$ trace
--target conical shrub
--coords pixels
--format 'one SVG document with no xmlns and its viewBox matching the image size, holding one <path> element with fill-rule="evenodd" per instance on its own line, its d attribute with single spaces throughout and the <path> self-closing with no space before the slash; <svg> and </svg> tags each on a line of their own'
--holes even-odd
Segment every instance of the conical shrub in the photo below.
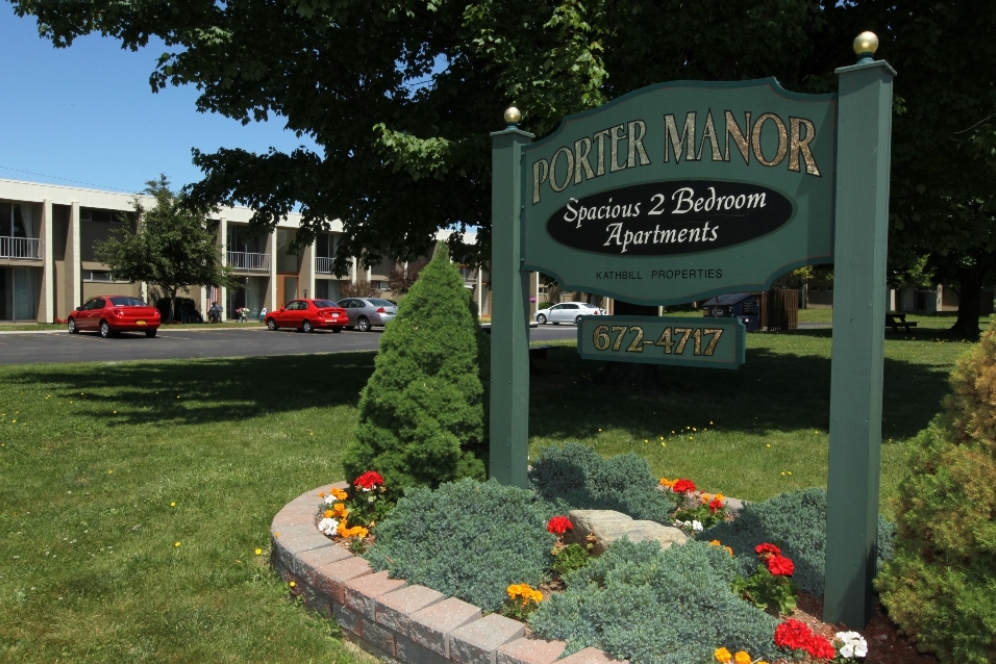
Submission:
<svg viewBox="0 0 996 664">
<path fill-rule="evenodd" d="M 941 663 L 951 664 L 996 663 L 996 474 L 996 330 L 992 323 L 975 348 L 960 360 L 951 377 L 952 393 L 945 401 L 944 410 L 915 440 L 897 506 L 896 558 L 884 567 L 877 580 L 883 603 L 899 627 L 917 640 L 919 649 L 935 653 Z"/>
<path fill-rule="evenodd" d="M 354 438 L 345 451 L 343 463 L 346 478 L 350 480 L 367 470 L 378 470 L 391 487 L 423 486 L 436 487 L 442 483 L 464 478 L 485 479 L 486 438 L 484 374 L 479 357 L 486 356 L 485 342 L 471 297 L 456 267 L 449 260 L 446 245 L 439 243 L 434 256 L 400 304 L 396 318 L 384 329 L 374 371 L 360 396 L 360 421 Z"/>
</svg>

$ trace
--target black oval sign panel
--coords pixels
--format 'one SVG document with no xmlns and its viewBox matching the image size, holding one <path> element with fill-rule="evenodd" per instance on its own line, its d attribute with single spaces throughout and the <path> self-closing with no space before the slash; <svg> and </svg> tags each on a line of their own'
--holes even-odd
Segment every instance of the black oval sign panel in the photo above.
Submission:
<svg viewBox="0 0 996 664">
<path fill-rule="evenodd" d="M 701 252 L 736 245 L 768 234 L 786 224 L 793 217 L 794 205 L 786 196 L 765 187 L 747 183 L 703 180 L 683 180 L 642 184 L 612 190 L 579 199 L 573 198 L 547 220 L 547 232 L 556 241 L 573 248 L 605 254 L 662 256 Z"/>
</svg>

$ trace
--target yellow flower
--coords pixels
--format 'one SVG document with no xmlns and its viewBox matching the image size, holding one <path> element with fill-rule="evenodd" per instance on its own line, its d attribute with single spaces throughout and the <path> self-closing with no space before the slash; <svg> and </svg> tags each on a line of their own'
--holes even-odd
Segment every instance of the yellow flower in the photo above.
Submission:
<svg viewBox="0 0 996 664">
<path fill-rule="evenodd" d="M 723 501 L 725 500 L 725 496 L 723 494 L 719 493 L 712 497 L 716 500 Z"/>
<path fill-rule="evenodd" d="M 255 551 L 255 555 L 260 556 L 258 555 L 262 555 L 262 549 L 260 548 L 256 548 Z"/>
<path fill-rule="evenodd" d="M 541 592 L 537 590 L 533 590 L 530 594 L 529 598 L 534 602 L 537 603 L 541 602 L 543 600 L 543 596 Z"/>
<path fill-rule="evenodd" d="M 751 664 L 751 658 L 749 654 L 743 651 L 738 651 L 734 657 L 735 664 Z"/>
<path fill-rule="evenodd" d="M 170 505 L 170 507 L 175 507 L 176 505 L 176 503 L 175 502 L 171 502 Z"/>
<path fill-rule="evenodd" d="M 730 652 L 724 647 L 714 650 L 714 659 L 721 664 L 728 664 L 731 660 L 732 656 Z"/>
<path fill-rule="evenodd" d="M 181 546 L 181 542 L 177 541 L 174 543 L 174 547 L 177 548 Z"/>
<path fill-rule="evenodd" d="M 296 582 L 292 581 L 289 582 L 289 587 L 292 588 L 296 587 Z"/>
</svg>

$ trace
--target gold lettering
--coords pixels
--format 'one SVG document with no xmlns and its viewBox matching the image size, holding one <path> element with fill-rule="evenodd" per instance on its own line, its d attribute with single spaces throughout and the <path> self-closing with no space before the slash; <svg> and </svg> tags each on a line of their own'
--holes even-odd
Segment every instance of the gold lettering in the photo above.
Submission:
<svg viewBox="0 0 996 664">
<path fill-rule="evenodd" d="M 597 141 L 598 151 L 598 161 L 596 171 L 596 177 L 605 175 L 604 165 L 605 149 L 604 149 L 606 135 L 607 137 L 610 132 L 609 128 L 595 133 L 592 140 Z"/>
<path fill-rule="evenodd" d="M 665 127 L 664 161 L 668 163 L 671 149 L 673 149 L 676 163 L 681 162 L 681 152 L 684 147 L 686 161 L 695 161 L 695 132 L 696 112 L 688 112 L 686 116 L 682 131 L 679 135 L 673 113 L 664 115 Z"/>
<path fill-rule="evenodd" d="M 574 183 L 579 185 L 582 181 L 582 170 L 586 179 L 591 179 L 596 176 L 589 161 L 589 156 L 591 151 L 592 143 L 591 139 L 584 137 L 574 143 L 576 169 L 575 170 Z"/>
<path fill-rule="evenodd" d="M 647 129 L 646 124 L 642 119 L 628 123 L 629 137 L 627 167 L 632 168 L 636 167 L 636 153 L 639 153 L 640 166 L 645 166 L 651 164 L 649 157 L 642 142 L 646 135 Z"/>
<path fill-rule="evenodd" d="M 724 161 L 730 161 L 730 141 L 731 137 L 739 150 L 746 164 L 749 164 L 749 156 L 750 146 L 748 138 L 750 133 L 751 121 L 751 112 L 745 112 L 745 126 L 742 133 L 731 111 L 725 111 L 725 125 L 726 129 L 725 154 Z"/>
<path fill-rule="evenodd" d="M 758 162 L 767 167 L 772 167 L 777 165 L 783 161 L 787 154 L 788 150 L 788 138 L 786 128 L 783 121 L 776 115 L 772 113 L 765 113 L 758 118 L 753 127 L 751 140 L 752 144 L 753 153 Z M 769 120 L 774 122 L 776 126 L 778 139 L 778 145 L 776 154 L 773 160 L 767 161 L 763 154 L 761 142 L 762 131 L 764 123 Z"/>
<path fill-rule="evenodd" d="M 550 167 L 549 180 L 551 188 L 554 192 L 562 192 L 569 184 L 573 177 L 574 165 L 574 156 L 572 151 L 566 147 L 561 147 L 554 154 L 551 160 Z M 566 174 L 562 185 L 557 185 L 557 169 L 558 157 L 564 155 L 566 162 Z"/>
<path fill-rule="evenodd" d="M 710 109 L 707 113 L 707 117 L 701 141 L 699 145 L 698 152 L 696 159 L 701 160 L 706 139 L 710 141 L 712 161 L 725 161 L 721 153 L 720 153 L 715 126 Z"/>
<path fill-rule="evenodd" d="M 809 119 L 790 117 L 790 153 L 788 170 L 800 173 L 800 165 L 799 161 L 800 155 L 805 162 L 807 174 L 820 177 L 821 175 L 810 147 L 810 143 L 815 139 L 816 131 L 814 124 Z M 803 126 L 805 130 L 805 136 L 801 136 Z"/>
<path fill-rule="evenodd" d="M 618 143 L 626 139 L 626 129 L 625 125 L 619 125 L 612 128 L 611 133 L 611 147 L 610 172 L 617 172 L 626 169 L 626 164 L 618 164 Z"/>
<path fill-rule="evenodd" d="M 539 203 L 541 199 L 540 189 L 540 185 L 547 180 L 549 173 L 549 163 L 544 159 L 538 159 L 533 165 L 533 204 Z"/>
</svg>

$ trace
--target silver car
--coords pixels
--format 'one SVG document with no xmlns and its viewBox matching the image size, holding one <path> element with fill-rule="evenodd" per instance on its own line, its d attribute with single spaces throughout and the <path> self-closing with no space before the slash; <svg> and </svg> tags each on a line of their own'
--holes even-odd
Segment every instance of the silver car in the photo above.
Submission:
<svg viewBox="0 0 996 664">
<path fill-rule="evenodd" d="M 533 318 L 538 324 L 542 325 L 548 322 L 555 324 L 564 323 L 572 323 L 577 324 L 581 316 L 592 315 L 603 315 L 606 313 L 594 305 L 581 302 L 567 302 L 554 305 L 548 308 L 537 311 Z"/>
<path fill-rule="evenodd" d="M 346 298 L 339 301 L 337 305 L 346 310 L 348 318 L 348 328 L 355 328 L 363 332 L 368 332 L 373 326 L 382 327 L 395 318 L 397 311 L 397 305 L 385 299 L 373 298 Z"/>
</svg>

